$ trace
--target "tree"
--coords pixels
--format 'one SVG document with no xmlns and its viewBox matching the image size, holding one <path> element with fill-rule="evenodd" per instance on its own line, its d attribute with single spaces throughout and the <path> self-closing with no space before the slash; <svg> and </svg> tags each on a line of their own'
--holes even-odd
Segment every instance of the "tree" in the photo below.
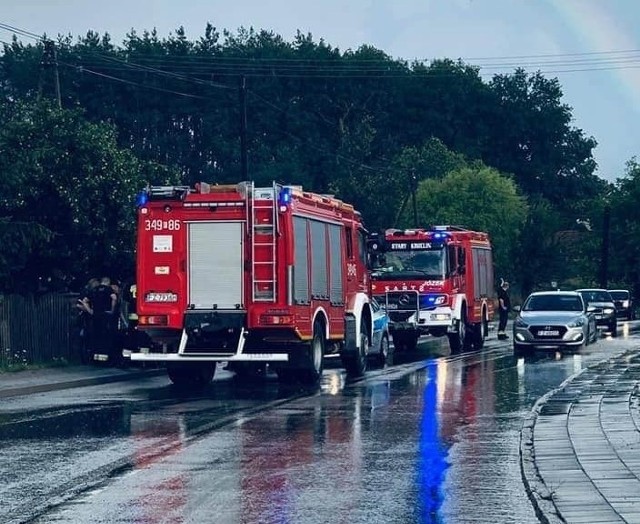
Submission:
<svg viewBox="0 0 640 524">
<path fill-rule="evenodd" d="M 129 276 L 133 270 L 133 246 L 135 223 L 134 195 L 150 181 L 160 183 L 178 180 L 176 174 L 151 163 L 138 161 L 131 152 L 117 147 L 115 130 L 110 125 L 87 123 L 80 110 L 61 110 L 46 102 L 31 104 L 3 102 L 12 106 L 11 116 L 0 131 L 0 175 L 2 194 L 0 209 L 4 227 L 0 228 L 1 240 L 9 240 L 0 263 L 0 285 L 4 290 L 35 289 L 44 281 L 59 280 L 64 282 L 89 275 L 105 274 L 115 277 Z"/>
<path fill-rule="evenodd" d="M 419 223 L 426 227 L 432 225 L 457 225 L 475 230 L 489 232 L 492 241 L 494 252 L 494 262 L 497 275 L 509 278 L 518 271 L 514 263 L 517 241 L 527 218 L 528 207 L 514 182 L 494 169 L 484 166 L 472 166 L 453 170 L 440 179 L 431 179 L 420 181 L 416 195 Z M 403 225 L 413 225 L 408 210 L 403 217 Z"/>
<path fill-rule="evenodd" d="M 620 287 L 628 287 L 632 289 L 635 297 L 640 297 L 640 245 L 637 240 L 640 236 L 640 210 L 637 205 L 640 200 L 640 165 L 634 156 L 627 162 L 624 175 L 617 180 L 605 204 L 610 206 L 611 213 L 609 237 L 610 241 L 609 260 L 609 275 L 611 282 Z"/>
<path fill-rule="evenodd" d="M 572 116 L 570 107 L 562 102 L 563 93 L 558 78 L 547 79 L 541 73 L 529 74 L 519 68 L 513 74 L 495 75 L 489 85 L 495 101 L 491 104 L 495 109 L 488 123 L 489 134 L 482 157 L 485 163 L 495 167 L 502 172 L 514 174 L 516 181 L 526 195 L 544 198 L 557 208 L 571 210 L 576 200 L 566 198 L 566 194 L 579 195 L 585 199 L 595 198 L 603 188 L 603 182 L 594 173 L 596 164 L 591 154 L 597 143 L 592 137 L 585 137 L 583 131 L 571 126 Z"/>
</svg>

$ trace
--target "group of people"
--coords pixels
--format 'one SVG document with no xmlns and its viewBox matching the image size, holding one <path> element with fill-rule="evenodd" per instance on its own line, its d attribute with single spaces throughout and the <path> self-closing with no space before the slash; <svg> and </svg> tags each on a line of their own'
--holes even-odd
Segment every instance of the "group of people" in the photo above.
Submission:
<svg viewBox="0 0 640 524">
<path fill-rule="evenodd" d="M 131 297 L 123 296 L 123 291 L 120 283 L 112 280 L 108 277 L 102 277 L 101 279 L 95 278 L 90 279 L 76 305 L 79 313 L 82 362 L 89 363 L 97 361 L 107 362 L 111 365 L 120 365 L 122 361 L 122 344 L 129 322 L 127 311 L 131 309 Z"/>
</svg>

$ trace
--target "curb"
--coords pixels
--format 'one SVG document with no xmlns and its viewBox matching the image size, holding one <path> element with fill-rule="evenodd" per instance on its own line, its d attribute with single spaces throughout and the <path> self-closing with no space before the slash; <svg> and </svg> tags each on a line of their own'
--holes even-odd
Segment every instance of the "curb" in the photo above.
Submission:
<svg viewBox="0 0 640 524">
<path fill-rule="evenodd" d="M 559 386 L 548 392 L 537 400 L 529 413 L 525 418 L 520 433 L 520 458 L 521 476 L 528 496 L 533 506 L 537 517 L 545 524 L 563 524 L 567 521 L 560 515 L 553 501 L 553 495 L 546 485 L 539 472 L 535 463 L 535 453 L 533 441 L 534 428 L 541 409 L 546 405 L 549 399 L 565 388 L 577 378 L 587 372 L 612 360 L 612 357 L 608 357 L 592 364 L 565 379 Z M 632 351 L 625 351 L 618 356 L 626 355 Z"/>
<path fill-rule="evenodd" d="M 159 376 L 166 374 L 166 370 L 162 369 L 153 369 L 119 374 L 96 376 L 98 377 L 84 378 L 52 383 L 38 384 L 17 387 L 4 389 L 0 389 L 0 398 L 6 398 L 24 395 L 67 389 L 97 385 L 123 381 L 134 380 L 140 378 Z"/>
</svg>

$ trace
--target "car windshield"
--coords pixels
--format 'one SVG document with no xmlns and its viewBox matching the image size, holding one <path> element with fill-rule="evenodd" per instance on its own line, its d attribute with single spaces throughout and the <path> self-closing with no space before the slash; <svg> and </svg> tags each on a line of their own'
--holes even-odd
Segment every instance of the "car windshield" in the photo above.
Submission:
<svg viewBox="0 0 640 524">
<path fill-rule="evenodd" d="M 586 290 L 580 292 L 586 302 L 611 302 L 612 298 L 608 291 L 602 290 Z"/>
<path fill-rule="evenodd" d="M 627 291 L 610 291 L 609 293 L 614 300 L 627 300 L 629 297 L 629 292 Z"/>
<path fill-rule="evenodd" d="M 523 307 L 523 311 L 574 311 L 578 312 L 583 310 L 583 304 L 579 297 L 574 295 L 532 295 L 526 302 Z"/>
</svg>

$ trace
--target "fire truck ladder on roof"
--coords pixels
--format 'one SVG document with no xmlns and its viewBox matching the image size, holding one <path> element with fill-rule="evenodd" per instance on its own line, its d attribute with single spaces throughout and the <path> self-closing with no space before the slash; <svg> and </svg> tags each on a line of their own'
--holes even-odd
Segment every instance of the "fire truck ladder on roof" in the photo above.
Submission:
<svg viewBox="0 0 640 524">
<path fill-rule="evenodd" d="M 250 190 L 252 199 L 251 212 L 251 240 L 252 298 L 254 302 L 276 302 L 276 250 L 278 185 L 274 183 L 272 187 L 260 188 L 255 188 L 251 182 Z"/>
</svg>

